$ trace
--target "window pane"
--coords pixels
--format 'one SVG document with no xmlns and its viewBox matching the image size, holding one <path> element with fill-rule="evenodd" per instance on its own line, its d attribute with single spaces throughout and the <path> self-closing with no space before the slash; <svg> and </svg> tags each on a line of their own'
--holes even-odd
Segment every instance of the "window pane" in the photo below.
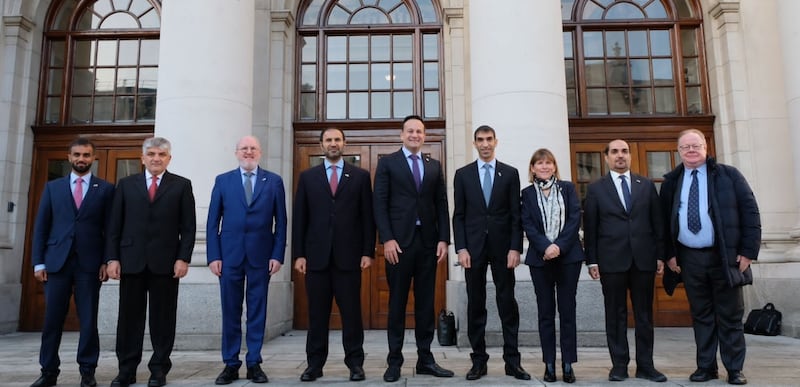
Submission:
<svg viewBox="0 0 800 387">
<path fill-rule="evenodd" d="M 654 1 L 644 9 L 646 13 L 648 18 L 656 18 L 663 19 L 667 17 L 666 11 L 660 1 Z"/>
<path fill-rule="evenodd" d="M 77 2 L 62 2 L 60 8 L 53 24 L 54 30 L 67 30 L 69 27 L 70 18 L 74 12 Z"/>
<path fill-rule="evenodd" d="M 328 90 L 344 90 L 346 87 L 346 73 L 347 65 L 328 65 L 327 78 L 327 86 Z"/>
<path fill-rule="evenodd" d="M 353 12 L 357 10 L 361 7 L 360 0 L 338 0 L 338 4 L 347 10 L 351 12 Z"/>
<path fill-rule="evenodd" d="M 98 53 L 97 51 L 97 66 L 112 66 L 116 65 L 117 51 L 117 46 L 116 41 L 98 41 L 97 44 Z"/>
<path fill-rule="evenodd" d="M 393 117 L 400 118 L 412 114 L 413 110 L 413 96 L 411 92 L 394 92 L 393 95 Z"/>
<path fill-rule="evenodd" d="M 424 88 L 428 89 L 432 88 L 439 89 L 439 81 L 438 74 L 439 76 L 439 71 L 438 63 L 426 63 L 423 65 L 424 71 Z"/>
<path fill-rule="evenodd" d="M 134 120 L 134 108 L 135 100 L 133 96 L 120 96 L 122 97 L 117 97 L 115 109 L 116 111 L 115 117 L 115 121 L 120 122 L 129 122 Z"/>
<path fill-rule="evenodd" d="M 438 46 L 438 35 L 432 34 L 424 34 L 423 37 L 423 60 L 434 60 L 438 59 L 439 55 Z"/>
<path fill-rule="evenodd" d="M 328 38 L 328 51 L 327 55 L 329 61 L 337 61 L 342 62 L 346 60 L 346 55 L 347 51 L 346 47 L 347 39 L 346 37 L 338 36 L 332 36 Z"/>
<path fill-rule="evenodd" d="M 72 95 L 90 95 L 94 87 L 94 74 L 91 70 L 87 70 L 75 69 L 73 73 L 72 91 Z"/>
<path fill-rule="evenodd" d="M 333 9 L 329 16 L 328 20 L 328 24 L 335 25 L 342 25 L 347 24 L 350 14 L 341 8 L 337 6 L 333 8 Z"/>
<path fill-rule="evenodd" d="M 389 36 L 383 35 L 376 36 L 371 36 L 371 59 L 374 61 L 388 61 L 390 58 L 390 43 Z"/>
<path fill-rule="evenodd" d="M 60 113 L 61 97 L 50 97 L 46 99 L 45 122 L 48 123 L 57 123 L 60 118 Z"/>
<path fill-rule="evenodd" d="M 587 57 L 603 57 L 603 39 L 602 32 L 583 32 L 584 46 L 584 55 Z"/>
<path fill-rule="evenodd" d="M 309 5 L 303 17 L 303 25 L 312 25 L 317 24 L 318 19 L 320 10 L 323 2 L 323 0 L 313 0 Z"/>
<path fill-rule="evenodd" d="M 137 87 L 137 72 L 135 68 L 120 68 L 117 73 L 116 88 L 116 93 L 129 93 L 133 92 L 133 88 Z"/>
<path fill-rule="evenodd" d="M 369 59 L 368 54 L 368 36 L 354 36 L 350 38 L 349 57 L 350 61 L 366 61 Z"/>
<path fill-rule="evenodd" d="M 655 31 L 650 31 L 651 43 L 651 51 L 653 56 L 671 56 L 671 51 L 670 40 L 668 31 L 660 30 Z"/>
<path fill-rule="evenodd" d="M 157 13 L 154 9 L 152 9 L 143 15 L 139 19 L 139 23 L 141 24 L 141 28 L 146 29 L 155 29 L 160 27 L 160 19 Z"/>
<path fill-rule="evenodd" d="M 390 15 L 393 24 L 407 24 L 411 23 L 411 17 L 408 9 L 406 5 L 402 5 L 390 13 Z"/>
<path fill-rule="evenodd" d="M 129 11 L 135 15 L 139 15 L 152 8 L 152 4 L 151 4 L 146 0 L 132 0 L 130 6 Z M 129 2 L 126 0 L 118 0 L 119 3 L 127 5 Z M 116 9 L 125 9 L 124 5 L 123 7 Z"/>
<path fill-rule="evenodd" d="M 138 83 L 139 93 L 155 93 L 157 89 L 158 68 L 139 68 L 139 76 Z"/>
<path fill-rule="evenodd" d="M 142 168 L 141 159 L 118 159 L 116 169 L 117 184 L 123 178 L 131 175 L 140 173 Z"/>
<path fill-rule="evenodd" d="M 47 93 L 51 95 L 56 94 L 61 94 L 63 85 L 63 75 L 64 71 L 60 69 L 53 69 L 49 70 L 48 77 L 48 89 Z"/>
<path fill-rule="evenodd" d="M 368 118 L 368 97 L 369 97 L 368 93 L 350 93 L 349 116 L 350 119 L 364 119 Z"/>
<path fill-rule="evenodd" d="M 565 58 L 574 58 L 574 53 L 572 36 L 572 32 L 563 32 L 562 35 L 564 54 Z"/>
<path fill-rule="evenodd" d="M 608 85 L 617 86 L 629 85 L 628 74 L 628 68 L 626 60 L 609 60 L 607 72 L 608 72 Z"/>
<path fill-rule="evenodd" d="M 586 60 L 585 63 L 586 63 L 585 74 L 587 86 L 605 86 L 605 72 L 604 61 L 600 60 Z"/>
<path fill-rule="evenodd" d="M 690 114 L 702 114 L 703 112 L 701 96 L 700 91 L 700 87 L 686 87 L 687 105 L 687 112 Z"/>
<path fill-rule="evenodd" d="M 390 94 L 387 92 L 382 92 L 378 93 L 371 93 L 371 105 L 372 113 L 371 117 L 375 119 L 382 118 L 390 118 Z"/>
<path fill-rule="evenodd" d="M 670 87 L 670 88 L 655 88 L 656 104 L 656 113 L 665 113 L 672 114 L 676 112 L 676 106 L 674 89 Z"/>
<path fill-rule="evenodd" d="M 653 77 L 655 85 L 673 85 L 673 72 L 672 61 L 669 59 L 655 59 L 652 61 L 653 69 Z"/>
<path fill-rule="evenodd" d="M 678 10 L 678 15 L 680 19 L 686 18 L 690 18 L 694 17 L 691 6 L 688 2 L 688 0 L 676 0 L 675 3 Z"/>
<path fill-rule="evenodd" d="M 390 23 L 385 14 L 377 9 L 371 8 L 363 8 L 355 13 L 350 20 L 350 24 L 386 24 Z"/>
<path fill-rule="evenodd" d="M 149 95 L 147 96 L 142 96 L 138 97 L 137 112 L 137 121 L 154 121 L 155 117 L 156 97 L 155 95 Z"/>
<path fill-rule="evenodd" d="M 631 65 L 631 73 L 633 85 L 649 85 L 651 81 L 649 62 L 647 59 L 633 59 L 630 61 Z"/>
<path fill-rule="evenodd" d="M 647 151 L 647 166 L 648 176 L 652 178 L 659 178 L 672 170 L 670 155 L 671 152 L 661 151 L 657 152 Z"/>
<path fill-rule="evenodd" d="M 561 8 L 562 20 L 571 20 L 572 18 L 572 12 L 574 5 L 575 0 L 561 0 Z"/>
<path fill-rule="evenodd" d="M 644 16 L 639 8 L 631 4 L 627 3 L 618 3 L 609 8 L 606 14 L 605 19 L 609 20 L 616 19 L 643 19 Z"/>
<path fill-rule="evenodd" d="M 411 89 L 413 84 L 412 75 L 412 70 L 411 63 L 398 63 L 393 65 L 394 70 L 393 75 L 394 79 L 393 86 L 396 89 Z"/>
<path fill-rule="evenodd" d="M 688 58 L 684 60 L 684 81 L 688 84 L 699 84 L 700 80 L 699 81 L 698 67 L 699 67 L 697 58 Z"/>
<path fill-rule="evenodd" d="M 583 18 L 587 20 L 597 20 L 601 19 L 604 11 L 605 10 L 593 2 L 589 1 L 584 8 L 583 13 Z"/>
<path fill-rule="evenodd" d="M 160 40 L 141 40 L 141 50 L 139 63 L 142 65 L 157 65 L 159 58 L 159 50 Z"/>
<path fill-rule="evenodd" d="M 608 114 L 607 102 L 605 89 L 588 89 L 587 92 L 588 106 L 588 110 L 590 115 L 604 115 Z"/>
<path fill-rule="evenodd" d="M 97 69 L 96 72 L 95 86 L 94 91 L 98 94 L 109 94 L 113 93 L 115 84 L 115 69 Z"/>
<path fill-rule="evenodd" d="M 361 64 L 357 65 L 351 65 L 349 71 L 349 89 L 357 89 L 364 90 L 368 89 L 369 82 L 368 77 L 368 64 Z"/>
<path fill-rule="evenodd" d="M 602 176 L 602 157 L 600 152 L 579 152 L 576 154 L 577 168 L 577 179 L 580 181 L 594 181 Z"/>
<path fill-rule="evenodd" d="M 611 31 L 606 33 L 606 56 L 611 57 L 623 57 L 627 56 L 627 51 L 626 49 L 624 31 Z"/>
<path fill-rule="evenodd" d="M 87 67 L 94 66 L 94 60 L 92 46 L 96 43 L 92 41 L 76 41 L 75 44 L 73 59 L 74 57 L 74 67 Z"/>
<path fill-rule="evenodd" d="M 107 97 L 97 97 L 94 99 L 93 114 L 93 122 L 111 122 L 113 118 L 113 107 L 114 97 L 109 96 Z"/>
<path fill-rule="evenodd" d="M 304 62 L 316 62 L 317 56 L 317 37 L 302 37 L 302 49 L 301 60 Z"/>
<path fill-rule="evenodd" d="M 573 116 L 577 115 L 577 103 L 576 90 L 574 89 L 567 89 L 567 93 L 568 113 L 569 115 Z"/>
<path fill-rule="evenodd" d="M 400 4 L 402 0 L 380 0 L 380 5 L 382 9 L 387 10 L 391 10 L 399 4 Z"/>
<path fill-rule="evenodd" d="M 342 93 L 328 93 L 327 98 L 326 115 L 327 119 L 342 119 L 346 118 L 346 94 Z"/>
<path fill-rule="evenodd" d="M 392 78 L 389 68 L 390 64 L 371 64 L 371 88 L 374 90 L 389 90 L 391 86 L 390 82 Z"/>
<path fill-rule="evenodd" d="M 312 91 L 316 90 L 316 65 L 301 65 L 301 91 Z"/>
<path fill-rule="evenodd" d="M 648 50 L 647 35 L 647 31 L 628 31 L 628 42 L 629 46 L 630 56 L 648 56 L 649 54 Z"/>
<path fill-rule="evenodd" d="M 696 56 L 698 52 L 697 49 L 696 33 L 696 29 L 681 29 L 681 38 L 682 54 L 685 56 Z"/>
<path fill-rule="evenodd" d="M 613 115 L 630 115 L 630 107 L 629 103 L 630 99 L 629 90 L 628 88 L 615 88 L 608 90 L 608 95 L 610 114 Z"/>
<path fill-rule="evenodd" d="M 75 30 L 90 30 L 97 29 L 99 25 L 101 19 L 90 12 L 86 11 L 80 18 Z"/>
<path fill-rule="evenodd" d="M 419 9 L 422 16 L 422 22 L 426 23 L 437 22 L 437 17 L 436 12 L 431 0 L 417 0 L 417 5 Z"/>
<path fill-rule="evenodd" d="M 119 61 L 118 65 L 123 66 L 129 66 L 138 64 L 138 48 L 139 44 L 137 40 L 124 40 L 120 41 L 119 50 Z"/>
<path fill-rule="evenodd" d="M 107 17 L 100 23 L 99 28 L 108 30 L 111 29 L 139 29 L 139 22 L 130 15 L 126 13 L 113 13 Z"/>
<path fill-rule="evenodd" d="M 565 71 L 566 85 L 568 88 L 575 88 L 576 84 L 575 79 L 575 75 L 574 60 L 564 60 L 565 67 Z"/>
<path fill-rule="evenodd" d="M 424 106 L 425 108 L 424 117 L 440 117 L 439 92 L 435 91 L 426 91 L 424 94 Z"/>
<path fill-rule="evenodd" d="M 316 118 L 315 114 L 316 110 L 316 93 L 301 93 L 300 110 L 300 115 L 301 119 L 312 119 Z"/>
<path fill-rule="evenodd" d="M 74 123 L 86 123 L 90 122 L 91 97 L 73 97 L 70 102 L 71 104 L 70 120 Z"/>
<path fill-rule="evenodd" d="M 633 110 L 632 108 L 634 114 L 653 114 L 653 106 L 651 88 L 633 88 L 632 90 L 633 96 L 632 100 Z"/>
<path fill-rule="evenodd" d="M 50 58 L 49 65 L 55 67 L 63 67 L 65 60 L 65 45 L 63 41 L 53 41 L 50 46 Z"/>
<path fill-rule="evenodd" d="M 412 60 L 412 43 L 411 36 L 407 35 L 393 35 L 393 60 Z"/>
</svg>

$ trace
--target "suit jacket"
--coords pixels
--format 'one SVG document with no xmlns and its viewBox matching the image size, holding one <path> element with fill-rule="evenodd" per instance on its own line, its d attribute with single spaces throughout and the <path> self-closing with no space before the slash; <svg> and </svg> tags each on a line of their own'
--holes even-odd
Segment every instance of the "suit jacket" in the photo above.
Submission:
<svg viewBox="0 0 800 387">
<path fill-rule="evenodd" d="M 281 176 L 258 167 L 252 202 L 248 207 L 246 201 L 242 176 L 239 168 L 217 176 L 212 191 L 207 222 L 207 261 L 222 260 L 229 266 L 235 267 L 241 265 L 247 257 L 249 263 L 256 267 L 267 267 L 271 258 L 283 264 L 287 233 L 287 217 L 284 186 Z"/>
<path fill-rule="evenodd" d="M 535 186 L 531 185 L 522 191 L 522 224 L 529 241 L 529 246 L 524 263 L 530 266 L 542 267 L 546 264 L 543 258 L 545 250 L 553 243 L 559 247 L 561 254 L 559 260 L 561 264 L 580 262 L 585 259 L 578 235 L 581 219 L 581 210 L 574 184 L 570 182 L 558 180 L 555 187 L 560 191 L 564 201 L 565 211 L 565 223 L 556 239 L 552 242 L 546 237 Z"/>
<path fill-rule="evenodd" d="M 341 270 L 360 270 L 361 256 L 375 257 L 375 231 L 370 173 L 346 162 L 340 174 L 340 179 L 335 196 L 331 191 L 324 164 L 307 169 L 300 174 L 294 202 L 293 215 L 292 254 L 293 258 L 306 257 L 308 270 L 326 270 L 331 263 L 329 259 L 334 258 L 334 265 Z"/>
<path fill-rule="evenodd" d="M 374 189 L 374 215 L 381 243 L 395 239 L 402 249 L 412 244 L 417 218 L 421 223 L 421 235 L 425 247 L 435 247 L 438 241 L 449 243 L 450 228 L 449 223 L 449 214 L 444 177 L 440 162 L 427 156 L 423 157 L 424 174 L 420 190 L 418 193 L 412 173 L 402 149 L 379 159 L 376 171 Z"/>
<path fill-rule="evenodd" d="M 662 213 L 657 192 L 652 181 L 642 176 L 631 173 L 631 213 L 626 212 L 609 173 L 588 186 L 584 209 L 584 234 L 587 263 L 599 265 L 600 272 L 626 272 L 634 263 L 640 271 L 655 271 L 657 267 L 657 260 L 662 258 L 664 229 Z"/>
<path fill-rule="evenodd" d="M 164 171 L 153 202 L 149 198 L 144 173 L 129 176 L 119 181 L 113 200 L 107 243 L 107 261 L 116 260 L 120 262 L 122 275 L 140 273 L 146 268 L 156 274 L 169 274 L 174 272 L 174 262 L 179 259 L 189 263 L 191 259 L 195 241 L 196 226 L 195 203 L 191 183 L 189 179 Z"/>
<path fill-rule="evenodd" d="M 497 161 L 489 204 L 487 205 L 484 198 L 481 183 L 481 177 L 478 172 L 477 160 L 455 171 L 455 183 L 453 226 L 456 251 L 466 248 L 474 262 L 480 259 L 488 239 L 492 241 L 489 245 L 492 250 L 484 252 L 498 259 L 505 258 L 510 250 L 522 251 L 522 229 L 520 221 L 520 186 L 518 169 Z"/>
<path fill-rule="evenodd" d="M 35 222 L 32 252 L 32 265 L 45 264 L 47 272 L 59 272 L 73 250 L 79 257 L 78 266 L 82 271 L 96 272 L 104 261 L 106 229 L 111 211 L 114 189 L 113 185 L 92 175 L 80 209 L 76 208 L 73 198 L 69 175 L 46 183 Z"/>
</svg>

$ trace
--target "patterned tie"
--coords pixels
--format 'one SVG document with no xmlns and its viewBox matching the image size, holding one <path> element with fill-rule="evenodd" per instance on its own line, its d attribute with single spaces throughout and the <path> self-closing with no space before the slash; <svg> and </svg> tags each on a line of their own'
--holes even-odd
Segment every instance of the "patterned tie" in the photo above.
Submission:
<svg viewBox="0 0 800 387">
<path fill-rule="evenodd" d="M 153 174 L 151 184 L 148 190 L 149 197 L 151 202 L 153 202 L 156 195 L 156 192 L 158 188 L 158 183 L 157 185 L 158 180 L 158 176 L 154 175 Z"/>
<path fill-rule="evenodd" d="M 417 189 L 419 192 L 421 189 L 421 181 L 422 183 L 421 174 L 417 161 L 420 157 L 415 154 L 413 154 L 409 156 L 411 158 L 412 162 L 412 172 Z"/>
<path fill-rule="evenodd" d="M 697 234 L 701 229 L 701 225 L 699 211 L 699 184 L 697 176 L 697 171 L 696 169 L 692 171 L 692 181 L 689 192 L 687 211 L 687 218 L 688 228 L 692 233 Z"/>
<path fill-rule="evenodd" d="M 332 194 L 335 194 L 337 190 L 338 186 L 338 176 L 337 169 L 338 169 L 337 165 L 331 165 L 331 169 L 330 186 Z"/>
<path fill-rule="evenodd" d="M 629 186 L 626 179 L 628 177 L 625 175 L 620 175 L 621 183 L 621 187 L 625 204 L 626 210 L 629 214 L 631 211 L 631 195 Z"/>
<path fill-rule="evenodd" d="M 490 200 L 492 188 L 491 170 L 492 168 L 490 164 L 484 164 L 482 168 L 484 169 L 483 182 L 482 186 L 484 199 L 487 206 L 488 206 Z"/>
<path fill-rule="evenodd" d="M 250 206 L 253 200 L 253 187 L 251 178 L 254 174 L 251 172 L 245 172 L 243 175 L 245 176 L 244 187 L 246 202 L 248 206 Z"/>
<path fill-rule="evenodd" d="M 83 189 L 82 182 L 83 184 L 83 179 L 79 177 L 80 178 L 77 178 L 75 182 L 76 184 L 75 188 L 73 192 L 73 196 L 76 207 L 78 210 L 81 206 L 83 198 Z"/>
</svg>

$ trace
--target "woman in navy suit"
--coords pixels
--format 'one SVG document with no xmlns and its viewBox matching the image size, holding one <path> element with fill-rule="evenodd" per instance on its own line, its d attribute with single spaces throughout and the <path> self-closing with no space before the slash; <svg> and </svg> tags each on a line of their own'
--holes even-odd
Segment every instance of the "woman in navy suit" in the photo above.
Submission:
<svg viewBox="0 0 800 387">
<path fill-rule="evenodd" d="M 577 361 L 576 326 L 576 291 L 584 256 L 578 235 L 581 213 L 575 186 L 570 182 L 560 180 L 555 156 L 548 149 L 538 149 L 531 157 L 529 169 L 529 180 L 532 184 L 522 191 L 522 226 L 530 242 L 525 261 L 529 267 L 537 299 L 539 333 L 545 366 L 544 381 L 553 382 L 557 380 L 555 372 L 556 346 L 555 314 L 557 305 L 560 318 L 560 338 L 563 381 L 571 384 L 576 380 L 571 364 Z"/>
</svg>

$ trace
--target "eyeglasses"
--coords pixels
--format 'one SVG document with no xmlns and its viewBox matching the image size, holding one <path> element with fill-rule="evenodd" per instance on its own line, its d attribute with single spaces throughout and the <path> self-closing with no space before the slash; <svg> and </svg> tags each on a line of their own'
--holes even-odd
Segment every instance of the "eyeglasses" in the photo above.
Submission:
<svg viewBox="0 0 800 387">
<path fill-rule="evenodd" d="M 698 143 L 699 144 L 693 144 L 679 145 L 678 149 L 683 152 L 687 151 L 691 149 L 696 151 L 702 149 L 705 145 L 706 144 L 702 144 Z"/>
</svg>

